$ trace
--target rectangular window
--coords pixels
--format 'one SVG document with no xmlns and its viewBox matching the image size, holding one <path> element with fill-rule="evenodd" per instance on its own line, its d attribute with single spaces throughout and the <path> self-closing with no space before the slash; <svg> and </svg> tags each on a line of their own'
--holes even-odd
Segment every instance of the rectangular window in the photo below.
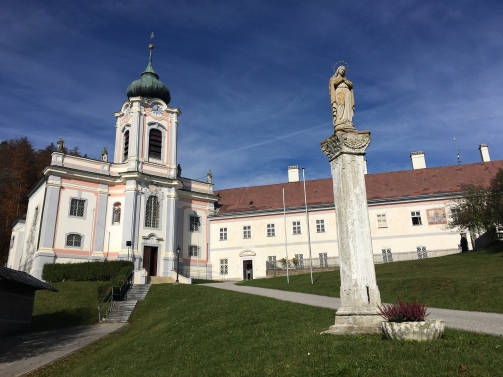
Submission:
<svg viewBox="0 0 503 377">
<path fill-rule="evenodd" d="M 275 224 L 267 224 L 267 237 L 274 237 L 275 235 Z"/>
<path fill-rule="evenodd" d="M 299 268 L 303 268 L 304 266 L 303 254 L 295 254 L 293 264 L 294 262 L 295 267 Z"/>
<path fill-rule="evenodd" d="M 421 217 L 420 212 L 421 211 L 411 211 L 412 226 L 413 225 L 422 225 Z"/>
<path fill-rule="evenodd" d="M 387 218 L 386 214 L 377 214 L 377 227 L 380 228 L 388 228 L 387 219 Z"/>
<path fill-rule="evenodd" d="M 384 248 L 382 249 L 382 253 L 383 263 L 393 262 L 392 256 L 391 249 L 389 248 Z"/>
<path fill-rule="evenodd" d="M 451 217 L 454 222 L 458 221 L 458 218 L 459 212 L 458 208 L 451 208 L 450 211 Z"/>
<path fill-rule="evenodd" d="M 270 269 L 275 269 L 276 267 L 276 256 L 268 256 L 267 264 L 267 268 Z"/>
<path fill-rule="evenodd" d="M 300 221 L 294 221 L 293 223 L 292 221 L 293 233 L 294 234 L 301 234 L 301 225 Z"/>
<path fill-rule="evenodd" d="M 199 248 L 198 246 L 190 245 L 189 248 L 189 257 L 198 257 L 199 255 Z"/>
<path fill-rule="evenodd" d="M 220 228 L 220 240 L 227 240 L 227 228 Z"/>
<path fill-rule="evenodd" d="M 417 246 L 416 249 L 418 257 L 418 259 L 424 259 L 428 258 L 427 251 L 425 246 Z"/>
<path fill-rule="evenodd" d="M 243 226 L 243 238 L 246 239 L 250 239 L 251 237 L 251 226 Z"/>
<path fill-rule="evenodd" d="M 190 223 L 189 230 L 192 232 L 196 232 L 200 230 L 200 217 L 196 216 L 190 216 Z"/>
<path fill-rule="evenodd" d="M 220 259 L 220 273 L 221 275 L 225 275 L 228 274 L 228 259 Z"/>
<path fill-rule="evenodd" d="M 325 231 L 325 223 L 323 219 L 321 220 L 316 220 L 316 229 L 317 233 L 324 233 Z"/>
<path fill-rule="evenodd" d="M 85 205 L 86 200 L 73 198 L 71 200 L 70 212 L 70 216 L 83 217 L 84 217 L 84 213 Z"/>
<path fill-rule="evenodd" d="M 319 253 L 320 267 L 328 267 L 328 258 L 327 253 Z"/>
</svg>

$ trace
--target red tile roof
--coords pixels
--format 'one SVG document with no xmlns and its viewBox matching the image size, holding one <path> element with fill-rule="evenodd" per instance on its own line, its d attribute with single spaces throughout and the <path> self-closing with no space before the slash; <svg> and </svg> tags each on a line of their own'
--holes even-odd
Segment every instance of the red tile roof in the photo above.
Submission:
<svg viewBox="0 0 503 377">
<path fill-rule="evenodd" d="M 496 173 L 498 169 L 503 168 L 503 160 L 489 162 L 439 167 L 372 174 L 366 175 L 366 188 L 368 201 L 374 201 L 431 195 L 453 194 L 463 192 L 463 186 L 477 185 L 481 184 L 487 186 Z M 287 208 L 304 206 L 303 182 L 285 183 L 220 190 L 215 193 L 220 197 L 217 206 L 219 210 L 218 215 L 222 215 L 237 212 L 282 209 L 282 187 L 285 186 L 285 202 Z M 320 205 L 329 205 L 334 203 L 332 178 L 306 181 L 307 200 L 309 206 Z"/>
</svg>

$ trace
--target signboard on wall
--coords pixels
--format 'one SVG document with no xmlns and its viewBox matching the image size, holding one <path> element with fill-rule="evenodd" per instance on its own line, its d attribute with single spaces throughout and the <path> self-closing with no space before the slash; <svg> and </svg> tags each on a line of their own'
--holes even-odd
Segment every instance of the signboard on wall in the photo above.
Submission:
<svg viewBox="0 0 503 377">
<path fill-rule="evenodd" d="M 446 214 L 444 208 L 437 208 L 433 209 L 427 209 L 427 216 L 429 225 L 444 224 L 448 223 L 447 222 Z"/>
</svg>

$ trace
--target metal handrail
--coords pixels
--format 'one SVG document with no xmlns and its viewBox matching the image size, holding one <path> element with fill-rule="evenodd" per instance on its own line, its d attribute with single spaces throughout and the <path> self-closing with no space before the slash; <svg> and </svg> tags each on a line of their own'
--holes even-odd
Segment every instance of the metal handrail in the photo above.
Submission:
<svg viewBox="0 0 503 377">
<path fill-rule="evenodd" d="M 133 268 L 129 273 L 124 281 L 120 287 L 115 286 L 111 286 L 101 301 L 98 306 L 99 318 L 99 322 L 101 322 L 102 314 L 104 310 L 105 312 L 103 316 L 104 317 L 108 314 L 115 304 L 115 301 L 119 301 L 123 298 L 124 294 L 128 291 L 132 281 L 134 272 Z M 106 303 L 110 303 L 110 306 L 106 309 L 106 311 L 104 307 Z M 118 288 L 118 295 L 115 293 Z M 118 297 L 118 298 L 114 300 L 114 297 Z"/>
</svg>

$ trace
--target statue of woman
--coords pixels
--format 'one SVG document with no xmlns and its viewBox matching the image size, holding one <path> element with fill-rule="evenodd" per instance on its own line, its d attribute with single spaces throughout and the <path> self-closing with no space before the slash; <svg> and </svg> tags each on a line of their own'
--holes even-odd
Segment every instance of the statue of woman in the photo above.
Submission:
<svg viewBox="0 0 503 377">
<path fill-rule="evenodd" d="M 331 99 L 333 118 L 333 123 L 336 130 L 348 128 L 353 129 L 352 119 L 354 112 L 354 108 L 355 104 L 354 101 L 353 86 L 352 82 L 346 79 L 346 66 L 339 66 L 329 82 L 329 91 Z"/>
</svg>

